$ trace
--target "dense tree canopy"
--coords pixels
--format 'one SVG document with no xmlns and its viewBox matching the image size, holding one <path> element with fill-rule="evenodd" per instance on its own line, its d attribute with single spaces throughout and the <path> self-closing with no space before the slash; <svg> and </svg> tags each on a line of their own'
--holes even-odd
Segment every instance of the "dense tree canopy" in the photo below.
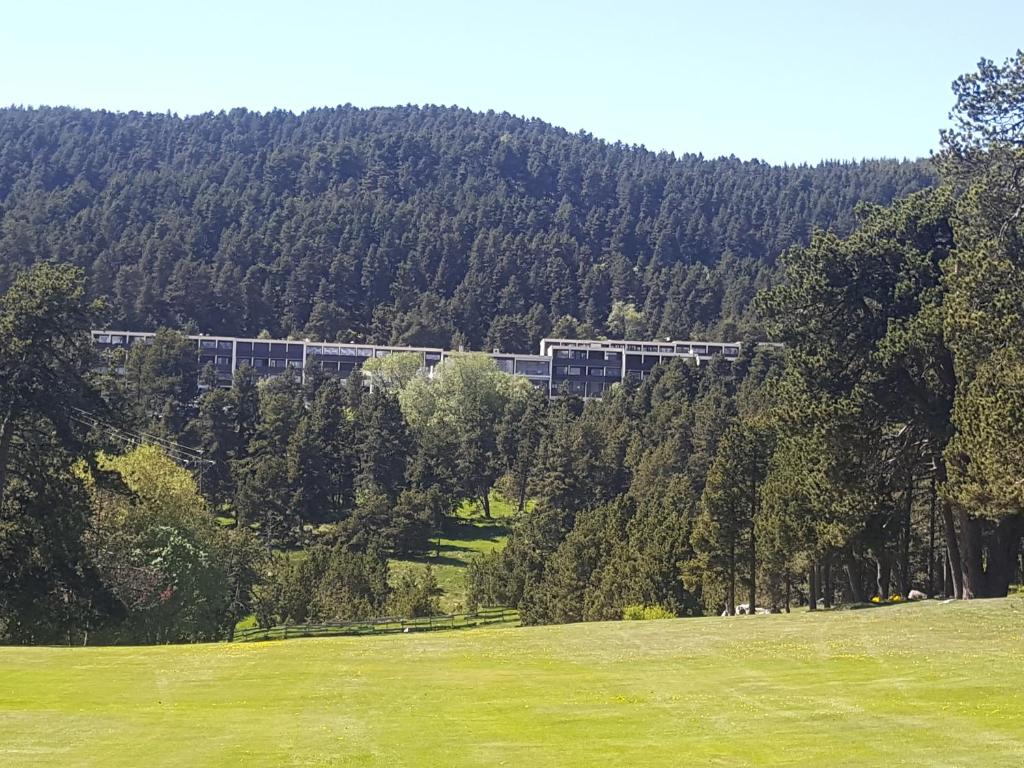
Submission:
<svg viewBox="0 0 1024 768">
<path fill-rule="evenodd" d="M 88 270 L 94 294 L 110 297 L 112 325 L 143 329 L 194 325 L 203 332 L 255 335 L 260 332 L 438 346 L 498 347 L 523 352 L 557 325 L 563 333 L 625 332 L 653 336 L 731 336 L 756 324 L 747 308 L 756 290 L 768 284 L 774 259 L 792 244 L 805 244 L 815 227 L 849 233 L 858 201 L 886 202 L 933 183 L 927 163 L 883 161 L 776 167 L 760 162 L 658 154 L 508 115 L 429 106 L 364 110 L 347 106 L 301 113 L 235 111 L 191 117 L 61 109 L 0 109 L 0 291 L 21 265 L 53 258 Z"/>
</svg>

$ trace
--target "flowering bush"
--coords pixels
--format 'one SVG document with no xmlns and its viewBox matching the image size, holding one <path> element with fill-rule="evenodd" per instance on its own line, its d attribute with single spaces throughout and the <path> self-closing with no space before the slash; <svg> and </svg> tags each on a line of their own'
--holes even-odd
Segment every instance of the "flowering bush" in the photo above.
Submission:
<svg viewBox="0 0 1024 768">
<path fill-rule="evenodd" d="M 875 604 L 879 604 L 882 602 L 888 602 L 897 603 L 903 601 L 903 599 L 899 594 L 895 594 L 887 598 L 883 598 L 877 595 L 870 598 L 870 601 Z"/>
</svg>

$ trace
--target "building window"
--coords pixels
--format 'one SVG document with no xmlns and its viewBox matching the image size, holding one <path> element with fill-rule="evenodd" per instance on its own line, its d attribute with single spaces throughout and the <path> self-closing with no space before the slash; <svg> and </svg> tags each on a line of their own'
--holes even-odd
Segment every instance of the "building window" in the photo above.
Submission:
<svg viewBox="0 0 1024 768">
<path fill-rule="evenodd" d="M 528 376 L 547 376 L 549 371 L 548 363 L 545 361 L 516 360 L 516 373 Z"/>
<path fill-rule="evenodd" d="M 583 368 L 576 366 L 570 366 L 568 369 L 568 376 L 579 376 L 583 375 Z"/>
<path fill-rule="evenodd" d="M 216 356 L 216 364 L 222 366 L 229 366 L 231 363 L 231 358 L 226 356 Z"/>
</svg>

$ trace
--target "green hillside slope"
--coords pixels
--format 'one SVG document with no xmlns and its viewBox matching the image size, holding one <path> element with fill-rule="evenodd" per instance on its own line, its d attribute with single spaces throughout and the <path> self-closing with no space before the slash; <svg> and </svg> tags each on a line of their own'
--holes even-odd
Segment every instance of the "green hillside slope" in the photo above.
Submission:
<svg viewBox="0 0 1024 768">
<path fill-rule="evenodd" d="M 0 762 L 7 766 L 161 766 L 508 765 L 513 766 L 676 765 L 950 765 L 1019 766 L 1024 749 L 1024 666 L 1024 599 L 1013 598 L 966 604 L 920 604 L 832 614 L 694 619 L 457 632 L 383 637 L 145 648 L 3 648 L 0 652 Z"/>
</svg>

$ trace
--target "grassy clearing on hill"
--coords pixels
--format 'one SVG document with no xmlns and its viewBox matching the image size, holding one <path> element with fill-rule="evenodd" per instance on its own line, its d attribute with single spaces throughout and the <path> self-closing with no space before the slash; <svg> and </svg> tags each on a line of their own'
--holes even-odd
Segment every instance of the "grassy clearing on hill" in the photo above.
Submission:
<svg viewBox="0 0 1024 768">
<path fill-rule="evenodd" d="M 425 556 L 401 560 L 397 559 L 390 560 L 392 584 L 396 582 L 403 572 L 419 573 L 430 565 L 441 589 L 445 592 L 438 600 L 444 613 L 454 613 L 464 610 L 467 592 L 466 567 L 474 557 L 503 548 L 506 542 L 512 521 L 516 514 L 516 505 L 493 493 L 490 500 L 491 519 L 484 518 L 479 502 L 465 501 L 452 518 L 446 521 L 443 535 L 437 541 L 438 547 Z"/>
<path fill-rule="evenodd" d="M 847 612 L 633 622 L 243 644 L 138 648 L 2 648 L 0 655 L 0 765 L 9 766 L 450 766 L 681 766 L 1020 766 L 1024 748 L 1024 598 L 961 604 L 913 604 Z"/>
<path fill-rule="evenodd" d="M 438 601 L 444 614 L 456 614 L 465 611 L 467 586 L 466 566 L 475 557 L 504 547 L 517 512 L 515 504 L 506 500 L 497 492 L 490 496 L 491 519 L 484 518 L 480 502 L 465 501 L 445 523 L 442 536 L 432 541 L 436 544 L 426 555 L 402 559 L 394 558 L 389 561 L 391 584 L 396 584 L 403 573 L 410 572 L 417 575 L 429 566 L 443 592 Z M 247 630 L 257 627 L 256 616 L 249 615 L 237 623 L 236 630 Z M 308 556 L 303 548 L 284 552 L 289 559 L 300 560 Z"/>
</svg>

